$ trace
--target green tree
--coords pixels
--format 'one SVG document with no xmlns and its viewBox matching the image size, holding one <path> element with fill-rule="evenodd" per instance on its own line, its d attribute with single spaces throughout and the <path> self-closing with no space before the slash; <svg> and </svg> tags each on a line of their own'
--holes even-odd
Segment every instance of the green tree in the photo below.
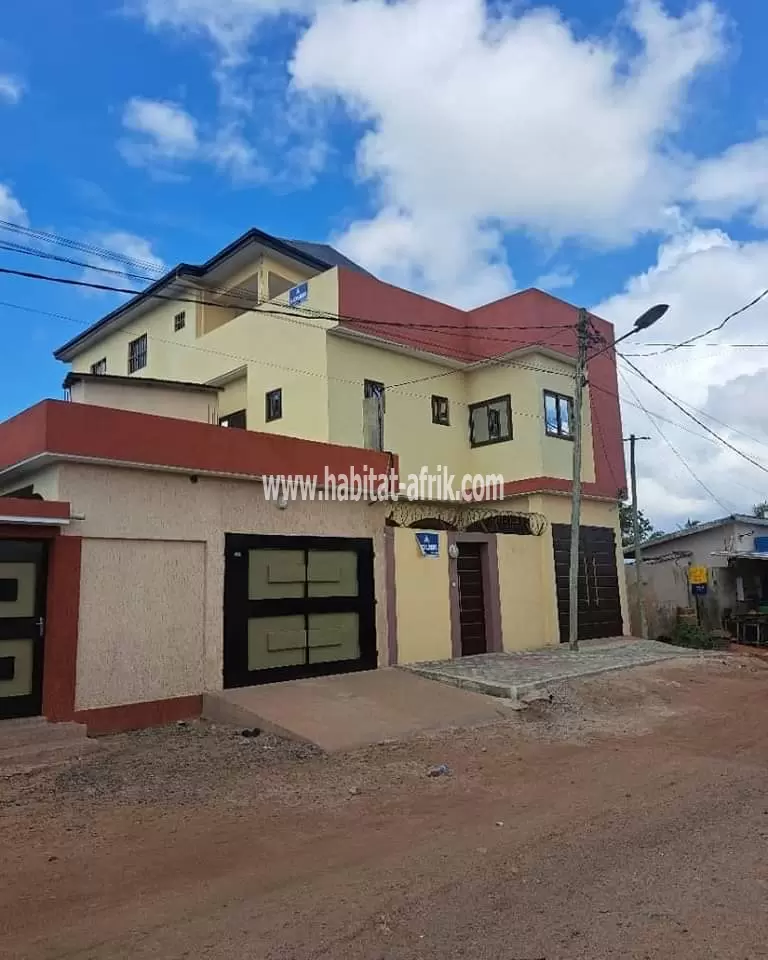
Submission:
<svg viewBox="0 0 768 960">
<path fill-rule="evenodd" d="M 634 542 L 634 534 L 632 518 L 632 510 L 630 502 L 620 503 L 620 519 L 623 547 L 633 546 Z M 642 511 L 638 511 L 638 518 L 640 538 L 641 543 L 662 535 L 661 531 L 655 531 L 652 524 Z"/>
<path fill-rule="evenodd" d="M 768 500 L 756 504 L 753 506 L 752 511 L 753 516 L 757 518 L 768 518 Z"/>
</svg>

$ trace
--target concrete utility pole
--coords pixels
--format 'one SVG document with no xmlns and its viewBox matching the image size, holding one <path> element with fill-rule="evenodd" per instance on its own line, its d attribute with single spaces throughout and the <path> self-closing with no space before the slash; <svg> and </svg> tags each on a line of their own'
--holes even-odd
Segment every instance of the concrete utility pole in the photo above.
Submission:
<svg viewBox="0 0 768 960">
<path fill-rule="evenodd" d="M 632 435 L 625 441 L 630 443 L 630 457 L 631 501 L 633 531 L 635 566 L 636 589 L 638 601 L 640 628 L 640 634 L 642 638 L 647 638 L 647 623 L 642 584 L 642 557 L 638 507 L 635 447 L 637 440 L 650 440 L 650 437 Z"/>
<path fill-rule="evenodd" d="M 578 578 L 581 498 L 582 482 L 581 476 L 583 420 L 582 412 L 583 402 L 583 392 L 586 380 L 587 351 L 589 340 L 589 317 L 586 309 L 580 308 L 578 312 L 577 325 L 577 360 L 575 378 L 574 405 L 574 433 L 572 483 L 572 499 L 569 578 L 569 649 L 578 651 Z"/>
<path fill-rule="evenodd" d="M 577 359 L 574 398 L 574 431 L 570 557 L 569 578 L 569 646 L 571 650 L 578 651 L 578 574 L 582 480 L 581 475 L 582 451 L 583 390 L 586 384 L 587 354 L 590 341 L 590 330 L 589 315 L 586 309 L 579 307 L 577 319 Z M 652 325 L 666 313 L 669 308 L 667 304 L 657 304 L 647 310 L 636 320 L 632 329 L 612 342 L 606 344 L 592 356 L 592 360 L 606 352 L 615 349 L 617 344 Z"/>
</svg>

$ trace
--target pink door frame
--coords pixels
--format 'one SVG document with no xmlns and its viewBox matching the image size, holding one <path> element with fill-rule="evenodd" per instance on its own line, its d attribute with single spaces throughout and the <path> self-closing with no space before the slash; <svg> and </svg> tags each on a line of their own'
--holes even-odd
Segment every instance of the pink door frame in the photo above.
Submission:
<svg viewBox="0 0 768 960">
<path fill-rule="evenodd" d="M 498 566 L 497 538 L 495 534 L 448 532 L 450 596 L 451 644 L 453 658 L 459 658 L 462 654 L 457 559 L 450 557 L 450 548 L 465 543 L 479 543 L 485 545 L 481 557 L 483 584 L 486 643 L 488 653 L 503 651 L 503 645 L 501 625 L 500 589 Z"/>
</svg>

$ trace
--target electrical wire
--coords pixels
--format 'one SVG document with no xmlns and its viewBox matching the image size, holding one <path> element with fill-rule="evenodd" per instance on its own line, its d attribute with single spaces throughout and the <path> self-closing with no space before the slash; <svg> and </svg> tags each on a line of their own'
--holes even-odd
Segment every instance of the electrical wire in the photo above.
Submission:
<svg viewBox="0 0 768 960">
<path fill-rule="evenodd" d="M 622 358 L 635 373 L 664 397 L 685 415 L 722 444 L 742 458 L 764 472 L 768 474 L 768 467 L 751 457 L 722 437 L 686 409 L 640 370 L 628 359 L 619 353 Z"/>
<path fill-rule="evenodd" d="M 148 340 L 184 349 L 188 349 L 245 363 L 255 364 L 296 374 L 314 377 L 329 381 L 361 386 L 366 382 L 362 379 L 344 378 L 288 366 L 240 354 L 216 350 L 209 347 L 186 343 L 179 340 L 173 340 L 148 334 Z M 85 322 L 70 316 L 6 301 L 0 301 L 0 306 L 74 323 L 80 326 L 88 326 Z M 432 395 L 402 390 L 398 387 L 398 395 L 415 398 L 430 400 Z M 523 416 L 544 420 L 544 415 L 516 409 L 513 416 Z M 451 398 L 450 403 L 469 408 L 470 404 L 463 401 Z M 451 373 L 462 373 L 464 369 L 450 370 Z M 536 371 L 545 372 L 543 368 L 530 367 Z M 396 385 L 387 385 L 386 390 L 393 390 Z"/>
<path fill-rule="evenodd" d="M 292 313 L 317 319 L 342 320 L 350 322 L 413 329 L 456 331 L 472 331 L 477 338 L 477 325 L 440 323 L 415 324 L 402 321 L 383 320 L 321 311 L 299 305 L 289 306 Z M 26 235 L 58 243 L 93 254 L 108 260 L 130 264 L 135 263 L 162 273 L 156 265 L 151 265 L 148 261 L 134 260 L 117 252 L 55 235 L 20 227 L 0 219 L 0 228 L 13 229 Z M 155 284 L 161 278 L 129 273 L 89 262 L 60 256 L 32 247 L 0 241 L 0 248 L 16 253 L 66 263 L 70 265 L 112 274 L 116 274 Z M 233 287 L 221 288 L 202 283 L 199 287 L 211 294 L 226 296 L 255 305 L 262 305 L 275 302 L 269 299 L 260 299 L 256 294 Z M 481 329 L 487 331 L 496 330 L 502 332 L 513 330 L 562 330 L 573 328 L 573 324 L 552 325 L 548 324 L 535 325 L 483 325 Z M 146 291 L 115 289 L 116 292 L 140 296 Z M 227 304 L 214 303 L 218 306 Z"/>
<path fill-rule="evenodd" d="M 700 333 L 681 342 L 669 346 L 660 353 L 669 353 L 681 348 L 686 347 L 698 341 L 711 334 L 723 329 L 729 321 L 749 310 L 763 300 L 768 294 L 768 287 L 760 293 L 746 304 L 727 315 L 721 322 L 710 328 Z"/>
<path fill-rule="evenodd" d="M 718 504 L 727 514 L 738 512 L 735 508 L 726 506 L 702 480 L 667 437 L 649 412 L 643 405 L 636 392 L 625 376 L 620 370 L 620 375 L 627 388 L 635 399 L 637 405 L 644 413 L 665 444 L 666 444 L 688 472 L 714 502 Z"/>
</svg>

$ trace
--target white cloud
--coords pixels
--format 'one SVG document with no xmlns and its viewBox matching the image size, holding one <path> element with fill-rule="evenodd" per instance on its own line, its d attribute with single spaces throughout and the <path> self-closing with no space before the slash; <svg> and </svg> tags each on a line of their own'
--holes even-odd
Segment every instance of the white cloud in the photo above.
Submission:
<svg viewBox="0 0 768 960">
<path fill-rule="evenodd" d="M 153 251 L 151 242 L 145 238 L 128 232 L 118 230 L 94 235 L 88 238 L 93 247 L 101 248 L 105 253 L 88 255 L 86 258 L 92 266 L 83 270 L 80 278 L 90 283 L 131 288 L 142 286 L 142 281 L 135 277 L 145 277 L 151 280 L 156 279 L 165 269 L 165 262 Z"/>
<path fill-rule="evenodd" d="M 203 34 L 213 41 L 222 53 L 225 63 L 231 66 L 239 63 L 245 58 L 249 44 L 253 39 L 257 29 L 265 20 L 286 14 L 309 15 L 317 5 L 318 0 L 138 0 L 137 7 L 151 28 L 170 27 Z"/>
<path fill-rule="evenodd" d="M 518 9 L 492 17 L 482 0 L 415 0 L 393 3 L 379 0 L 323 5 L 297 45 L 291 69 L 297 90 L 336 96 L 367 129 L 358 146 L 357 174 L 375 187 L 380 211 L 370 220 L 354 224 L 342 242 L 353 257 L 366 253 L 397 280 L 406 246 L 392 243 L 394 233 L 409 235 L 408 243 L 419 252 L 407 268 L 423 277 L 426 290 L 444 295 L 446 273 L 457 288 L 471 284 L 482 298 L 495 290 L 503 255 L 499 244 L 487 247 L 488 236 L 519 228 L 557 240 L 568 235 L 613 244 L 630 240 L 640 232 L 668 225 L 666 208 L 685 186 L 686 166 L 668 145 L 667 138 L 680 127 L 690 82 L 722 53 L 721 21 L 713 4 L 705 0 L 679 18 L 666 14 L 654 0 L 631 0 L 623 17 L 632 32 L 630 53 L 613 38 L 579 37 L 552 8 Z M 488 293 L 475 279 L 478 261 L 490 269 Z M 451 264 L 442 246 L 446 222 L 456 255 Z"/>
<path fill-rule="evenodd" d="M 180 164 L 191 162 L 208 163 L 240 182 L 259 182 L 267 176 L 255 148 L 244 138 L 237 123 L 232 123 L 210 134 L 200 131 L 200 125 L 181 105 L 168 101 L 157 101 L 134 96 L 124 107 L 123 126 L 130 134 L 119 142 L 120 151 L 126 161 L 137 166 L 145 166 L 161 177 L 173 177 Z"/>
<path fill-rule="evenodd" d="M 24 226 L 28 225 L 28 217 L 25 209 L 14 195 L 9 186 L 0 182 L 0 219 Z"/>
<path fill-rule="evenodd" d="M 657 525 L 669 529 L 689 516 L 704 520 L 736 509 L 745 510 L 768 494 L 768 475 L 712 439 L 695 435 L 705 432 L 621 363 L 626 381 L 620 384 L 625 435 L 631 432 L 652 437 L 637 449 L 641 505 Z M 649 342 L 676 343 L 715 325 L 768 286 L 768 242 L 739 243 L 722 231 L 690 228 L 661 245 L 655 265 L 627 283 L 623 292 L 597 305 L 594 312 L 616 323 L 620 332 L 629 329 L 635 318 L 654 302 L 670 303 L 670 311 L 652 329 L 624 344 L 619 350 L 629 355 L 663 349 L 642 346 Z M 642 359 L 632 355 L 632 362 L 663 390 L 706 414 L 693 413 L 736 447 L 768 467 L 768 421 L 763 411 L 762 389 L 768 382 L 768 349 L 735 347 L 730 344 L 768 343 L 768 302 L 764 302 L 729 322 L 721 331 L 704 339 L 706 344 Z M 696 479 L 680 462 L 636 403 L 681 425 L 682 429 L 661 420 L 659 427 L 688 464 Z M 714 498 L 702 487 L 700 481 L 713 492 Z"/>
<path fill-rule="evenodd" d="M 20 101 L 24 91 L 24 85 L 18 77 L 8 74 L 0 74 L 0 100 L 12 105 L 16 105 Z"/>
<path fill-rule="evenodd" d="M 135 97 L 128 101 L 124 109 L 122 123 L 131 136 L 120 141 L 120 150 L 126 160 L 137 165 L 147 165 L 195 157 L 200 147 L 196 120 L 178 104 L 168 101 L 159 101 Z"/>
<path fill-rule="evenodd" d="M 569 269 L 563 268 L 558 268 L 539 276 L 536 280 L 534 286 L 544 290 L 551 291 L 571 287 L 576 282 L 577 274 Z"/>
<path fill-rule="evenodd" d="M 703 214 L 723 219 L 727 219 L 738 213 L 748 213 L 757 225 L 768 228 L 768 136 L 751 141 L 732 145 L 719 156 L 707 159 L 698 166 L 689 190 L 689 197 Z"/>
</svg>

